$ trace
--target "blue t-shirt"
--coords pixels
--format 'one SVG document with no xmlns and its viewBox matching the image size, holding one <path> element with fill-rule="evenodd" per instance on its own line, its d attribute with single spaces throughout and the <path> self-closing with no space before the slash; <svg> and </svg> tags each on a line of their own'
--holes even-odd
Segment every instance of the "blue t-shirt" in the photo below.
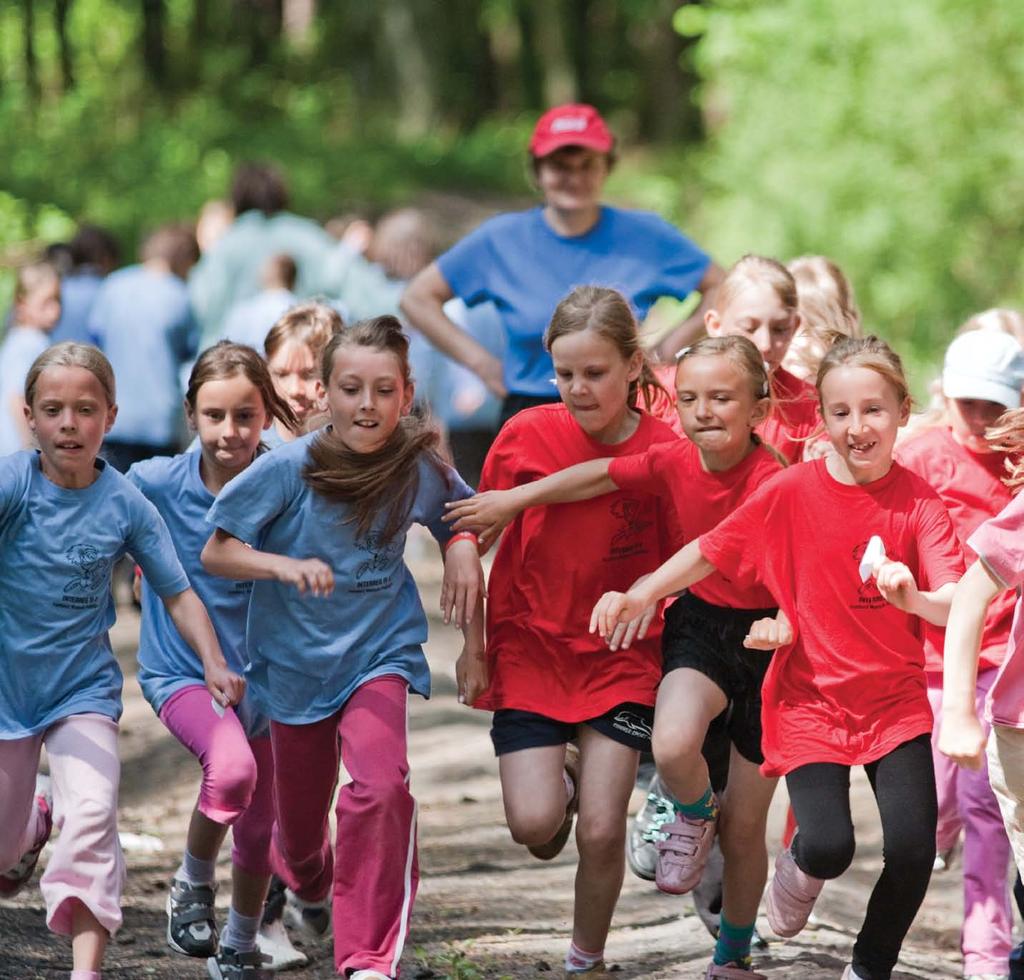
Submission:
<svg viewBox="0 0 1024 980">
<path fill-rule="evenodd" d="M 12 410 L 13 399 L 23 399 L 26 376 L 37 357 L 45 351 L 50 343 L 49 335 L 39 328 L 15 325 L 9 329 L 0 348 L 0 456 L 15 452 L 25 447 Z"/>
<path fill-rule="evenodd" d="M 61 280 L 61 317 L 51 335 L 51 343 L 70 341 L 82 343 L 94 343 L 89 330 L 89 318 L 92 308 L 103 282 L 103 277 L 92 268 L 86 267 L 69 274 Z"/>
<path fill-rule="evenodd" d="M 190 308 L 186 283 L 174 275 L 157 273 L 143 266 L 132 266 L 113 273 L 104 281 L 90 314 L 90 332 L 112 365 L 117 382 L 119 413 L 108 437 L 113 442 L 136 442 L 159 446 L 168 445 L 176 441 L 182 401 L 179 368 L 197 352 L 198 329 Z"/>
<path fill-rule="evenodd" d="M 576 286 L 595 285 L 618 289 L 630 302 L 641 320 L 656 300 L 665 295 L 682 299 L 698 287 L 711 259 L 665 220 L 651 213 L 602 206 L 597 224 L 582 236 L 561 237 L 547 224 L 540 207 L 490 218 L 436 261 L 454 294 L 471 306 L 490 300 L 497 306 L 508 340 L 503 362 L 505 386 L 512 395 L 555 396 L 552 361 L 543 346 L 543 336 L 557 304 Z"/>
<path fill-rule="evenodd" d="M 249 689 L 258 707 L 276 721 L 297 725 L 318 721 L 338 711 L 358 687 L 377 676 L 396 675 L 405 679 L 414 692 L 429 697 L 430 674 L 421 648 L 427 637 L 427 622 L 413 577 L 403 561 L 407 526 L 412 523 L 424 524 L 441 544 L 453 536 L 449 526 L 441 522 L 444 501 L 466 498 L 473 493 L 452 469 L 440 472 L 425 458 L 419 464 L 419 484 L 405 527 L 390 542 L 382 543 L 377 529 L 360 538 L 345 506 L 331 502 L 309 489 L 302 475 L 310 444 L 319 434 L 312 433 L 263 455 L 222 489 L 207 518 L 214 526 L 258 549 L 295 558 L 319 558 L 332 567 L 336 585 L 331 597 L 315 597 L 272 579 L 254 582 L 247 627 Z"/>
<path fill-rule="evenodd" d="M 97 459 L 98 477 L 87 489 L 62 489 L 42 474 L 37 451 L 22 451 L 0 460 L 0 644 L 0 740 L 18 739 L 40 733 L 69 715 L 94 712 L 116 719 L 120 718 L 122 675 L 112 652 L 107 632 L 116 619 L 111 589 L 111 568 L 121 556 L 129 552 L 142 568 L 153 589 L 161 596 L 175 596 L 190 587 L 165 525 L 154 507 L 116 470 Z"/>
<path fill-rule="evenodd" d="M 172 457 L 156 457 L 133 465 L 126 476 L 156 508 L 167 525 L 178 556 L 192 586 L 207 609 L 225 658 L 231 670 L 242 674 L 248 661 L 245 649 L 245 628 L 252 582 L 229 580 L 208 574 L 200 563 L 200 554 L 211 533 L 205 517 L 215 498 L 202 481 L 200 470 L 201 452 L 189 452 Z M 144 695 L 158 714 L 170 696 L 183 688 L 205 683 L 202 662 L 183 638 L 146 577 L 142 581 L 142 614 L 138 656 L 139 668 L 138 679 Z M 268 720 L 254 709 L 248 696 L 235 709 L 249 737 L 265 734 Z"/>
</svg>

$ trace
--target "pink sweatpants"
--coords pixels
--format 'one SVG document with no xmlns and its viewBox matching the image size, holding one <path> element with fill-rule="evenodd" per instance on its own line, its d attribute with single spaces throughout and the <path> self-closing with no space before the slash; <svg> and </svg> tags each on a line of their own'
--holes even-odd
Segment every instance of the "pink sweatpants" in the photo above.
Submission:
<svg viewBox="0 0 1024 980">
<path fill-rule="evenodd" d="M 418 882 L 416 843 L 416 804 L 408 787 L 407 734 L 407 684 L 404 679 L 386 675 L 363 684 L 337 714 L 308 725 L 271 724 L 275 766 L 275 823 L 272 852 L 273 869 L 299 897 L 308 901 L 322 900 L 333 889 L 333 924 L 336 972 L 371 969 L 396 977 Z M 337 834 L 334 858 L 329 838 L 328 815 L 339 773 L 339 756 L 352 780 L 339 791 L 336 807 Z"/>
<path fill-rule="evenodd" d="M 234 710 L 226 709 L 222 718 L 213 710 L 210 692 L 203 686 L 197 685 L 181 689 L 166 701 L 160 712 L 160 719 L 171 732 L 199 761 L 204 771 L 197 809 L 212 821 L 232 827 L 233 846 L 232 859 L 235 865 L 253 875 L 270 875 L 269 849 L 273 819 L 273 763 L 270 736 L 249 740 Z"/>
<path fill-rule="evenodd" d="M 963 829 L 964 920 L 961 934 L 964 974 L 1005 974 L 1012 943 L 1012 919 L 1007 877 L 1010 860 L 1010 847 L 997 800 L 989 784 L 987 765 L 984 761 L 979 772 L 959 767 L 937 749 L 941 723 L 942 678 L 940 674 L 928 673 L 929 697 L 935 717 L 932 741 L 938 800 L 937 850 L 942 851 L 951 847 Z M 976 695 L 976 708 L 982 720 L 985 697 L 995 678 L 996 669 L 979 671 Z"/>
<path fill-rule="evenodd" d="M 66 717 L 40 735 L 0 743 L 0 869 L 12 868 L 39 837 L 44 821 L 35 803 L 34 787 L 42 745 L 46 745 L 52 783 L 55 830 L 60 830 L 40 885 L 47 910 L 47 924 L 53 932 L 70 935 L 75 900 L 84 904 L 108 932 L 115 933 L 122 921 L 120 902 L 125 870 L 117 833 L 117 802 L 120 771 L 116 722 L 105 716 L 90 713 Z"/>
</svg>

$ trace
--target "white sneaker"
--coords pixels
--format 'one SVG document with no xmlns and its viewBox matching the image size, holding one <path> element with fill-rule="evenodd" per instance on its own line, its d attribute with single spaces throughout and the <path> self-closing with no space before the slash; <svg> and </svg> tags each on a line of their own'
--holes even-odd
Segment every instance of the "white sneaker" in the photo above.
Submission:
<svg viewBox="0 0 1024 980">
<path fill-rule="evenodd" d="M 964 980 L 1011 980 L 1010 975 L 1008 974 L 984 973 L 986 974 L 973 974 L 965 976 Z"/>
<path fill-rule="evenodd" d="M 286 889 L 286 897 L 283 917 L 286 925 L 307 937 L 313 939 L 320 939 L 329 935 L 331 931 L 331 902 L 330 895 L 320 902 L 308 902 L 299 898 L 290 889 Z"/>
<path fill-rule="evenodd" d="M 961 842 L 959 838 L 950 847 L 945 850 L 937 852 L 933 864 L 933 871 L 941 873 L 949 870 L 956 861 L 961 851 Z"/>
<path fill-rule="evenodd" d="M 266 961 L 265 968 L 275 972 L 284 971 L 304 966 L 308 963 L 308 957 L 293 946 L 282 921 L 278 919 L 261 925 L 257 938 L 257 946 Z"/>
<path fill-rule="evenodd" d="M 375 970 L 369 969 L 361 969 L 350 975 L 349 980 L 394 980 L 390 976 Z"/>
</svg>

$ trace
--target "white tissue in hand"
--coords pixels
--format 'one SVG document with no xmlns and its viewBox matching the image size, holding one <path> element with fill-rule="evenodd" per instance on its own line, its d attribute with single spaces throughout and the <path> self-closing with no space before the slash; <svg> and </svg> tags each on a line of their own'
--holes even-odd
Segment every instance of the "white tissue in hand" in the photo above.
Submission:
<svg viewBox="0 0 1024 980">
<path fill-rule="evenodd" d="M 219 717 L 223 718 L 225 714 L 225 708 L 218 702 L 216 698 L 211 697 L 211 704 L 213 709 L 218 716 Z"/>
<path fill-rule="evenodd" d="M 873 573 L 875 565 L 880 561 L 886 558 L 885 548 L 882 539 L 877 535 L 873 535 L 869 541 L 859 565 L 859 571 L 862 582 L 866 582 Z"/>
</svg>

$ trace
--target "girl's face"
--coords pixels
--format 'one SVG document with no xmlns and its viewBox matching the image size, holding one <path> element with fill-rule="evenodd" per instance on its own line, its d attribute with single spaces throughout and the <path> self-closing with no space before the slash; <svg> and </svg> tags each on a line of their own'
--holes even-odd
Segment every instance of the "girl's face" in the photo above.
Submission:
<svg viewBox="0 0 1024 980">
<path fill-rule="evenodd" d="M 20 325 L 35 327 L 48 332 L 55 327 L 61 317 L 61 302 L 60 285 L 57 278 L 42 284 L 30 291 L 16 303 L 15 320 Z"/>
<path fill-rule="evenodd" d="M 997 402 L 979 399 L 954 399 L 946 398 L 952 434 L 956 442 L 975 453 L 990 453 L 992 449 L 985 440 L 985 430 L 994 426 L 999 417 L 1007 411 L 1007 407 Z"/>
<path fill-rule="evenodd" d="M 538 160 L 536 168 L 537 181 L 547 206 L 560 211 L 583 211 L 599 206 L 604 184 L 609 172 L 608 157 L 600 152 L 580 147 L 566 147 Z"/>
<path fill-rule="evenodd" d="M 67 487 L 88 486 L 94 478 L 95 460 L 106 434 L 113 425 L 117 410 L 115 405 L 109 405 L 102 384 L 92 372 L 83 367 L 51 366 L 43 370 L 37 380 L 32 404 L 24 408 L 27 424 L 37 439 L 41 452 L 41 464 L 45 475 L 54 482 Z"/>
<path fill-rule="evenodd" d="M 622 424 L 629 411 L 627 403 L 629 384 L 639 378 L 642 365 L 642 354 L 638 352 L 626 360 L 611 341 L 590 329 L 559 336 L 550 346 L 559 394 L 564 404 L 587 435 L 600 442 L 613 443 L 620 441 Z"/>
<path fill-rule="evenodd" d="M 287 401 L 301 423 L 318 408 L 318 381 L 319 366 L 316 358 L 308 346 L 300 341 L 292 340 L 282 344 L 268 361 L 268 367 L 278 394 Z"/>
<path fill-rule="evenodd" d="M 770 372 L 774 372 L 780 366 L 799 323 L 799 315 L 786 309 L 775 290 L 768 284 L 754 282 L 745 286 L 722 310 L 710 309 L 705 316 L 705 323 L 708 334 L 713 337 L 737 335 L 748 337 L 758 349 Z"/>
<path fill-rule="evenodd" d="M 706 462 L 740 459 L 750 446 L 752 430 L 767 416 L 769 399 L 755 396 L 752 380 L 734 360 L 724 355 L 685 357 L 679 364 L 676 375 L 677 409 L 684 433 L 699 448 Z"/>
<path fill-rule="evenodd" d="M 910 410 L 910 398 L 900 401 L 897 391 L 884 376 L 870 368 L 848 364 L 832 369 L 823 380 L 820 392 L 822 411 L 827 433 L 838 456 L 855 483 L 862 484 L 874 481 L 886 475 L 891 467 L 893 450 L 898 428 L 907 423 Z"/>
<path fill-rule="evenodd" d="M 259 390 L 242 372 L 229 377 L 207 381 L 200 386 L 196 394 L 194 409 L 186 403 L 186 412 L 189 423 L 199 438 L 204 459 L 224 473 L 234 475 L 247 467 L 254 459 L 263 430 L 271 424 L 272 418 L 266 408 Z"/>
<path fill-rule="evenodd" d="M 318 382 L 321 397 L 325 397 L 335 433 L 351 450 L 361 453 L 375 452 L 385 444 L 397 427 L 402 416 L 408 414 L 412 407 L 414 386 L 405 383 L 399 358 L 392 352 L 364 346 L 351 345 L 340 347 L 335 351 L 327 390 Z"/>
</svg>

